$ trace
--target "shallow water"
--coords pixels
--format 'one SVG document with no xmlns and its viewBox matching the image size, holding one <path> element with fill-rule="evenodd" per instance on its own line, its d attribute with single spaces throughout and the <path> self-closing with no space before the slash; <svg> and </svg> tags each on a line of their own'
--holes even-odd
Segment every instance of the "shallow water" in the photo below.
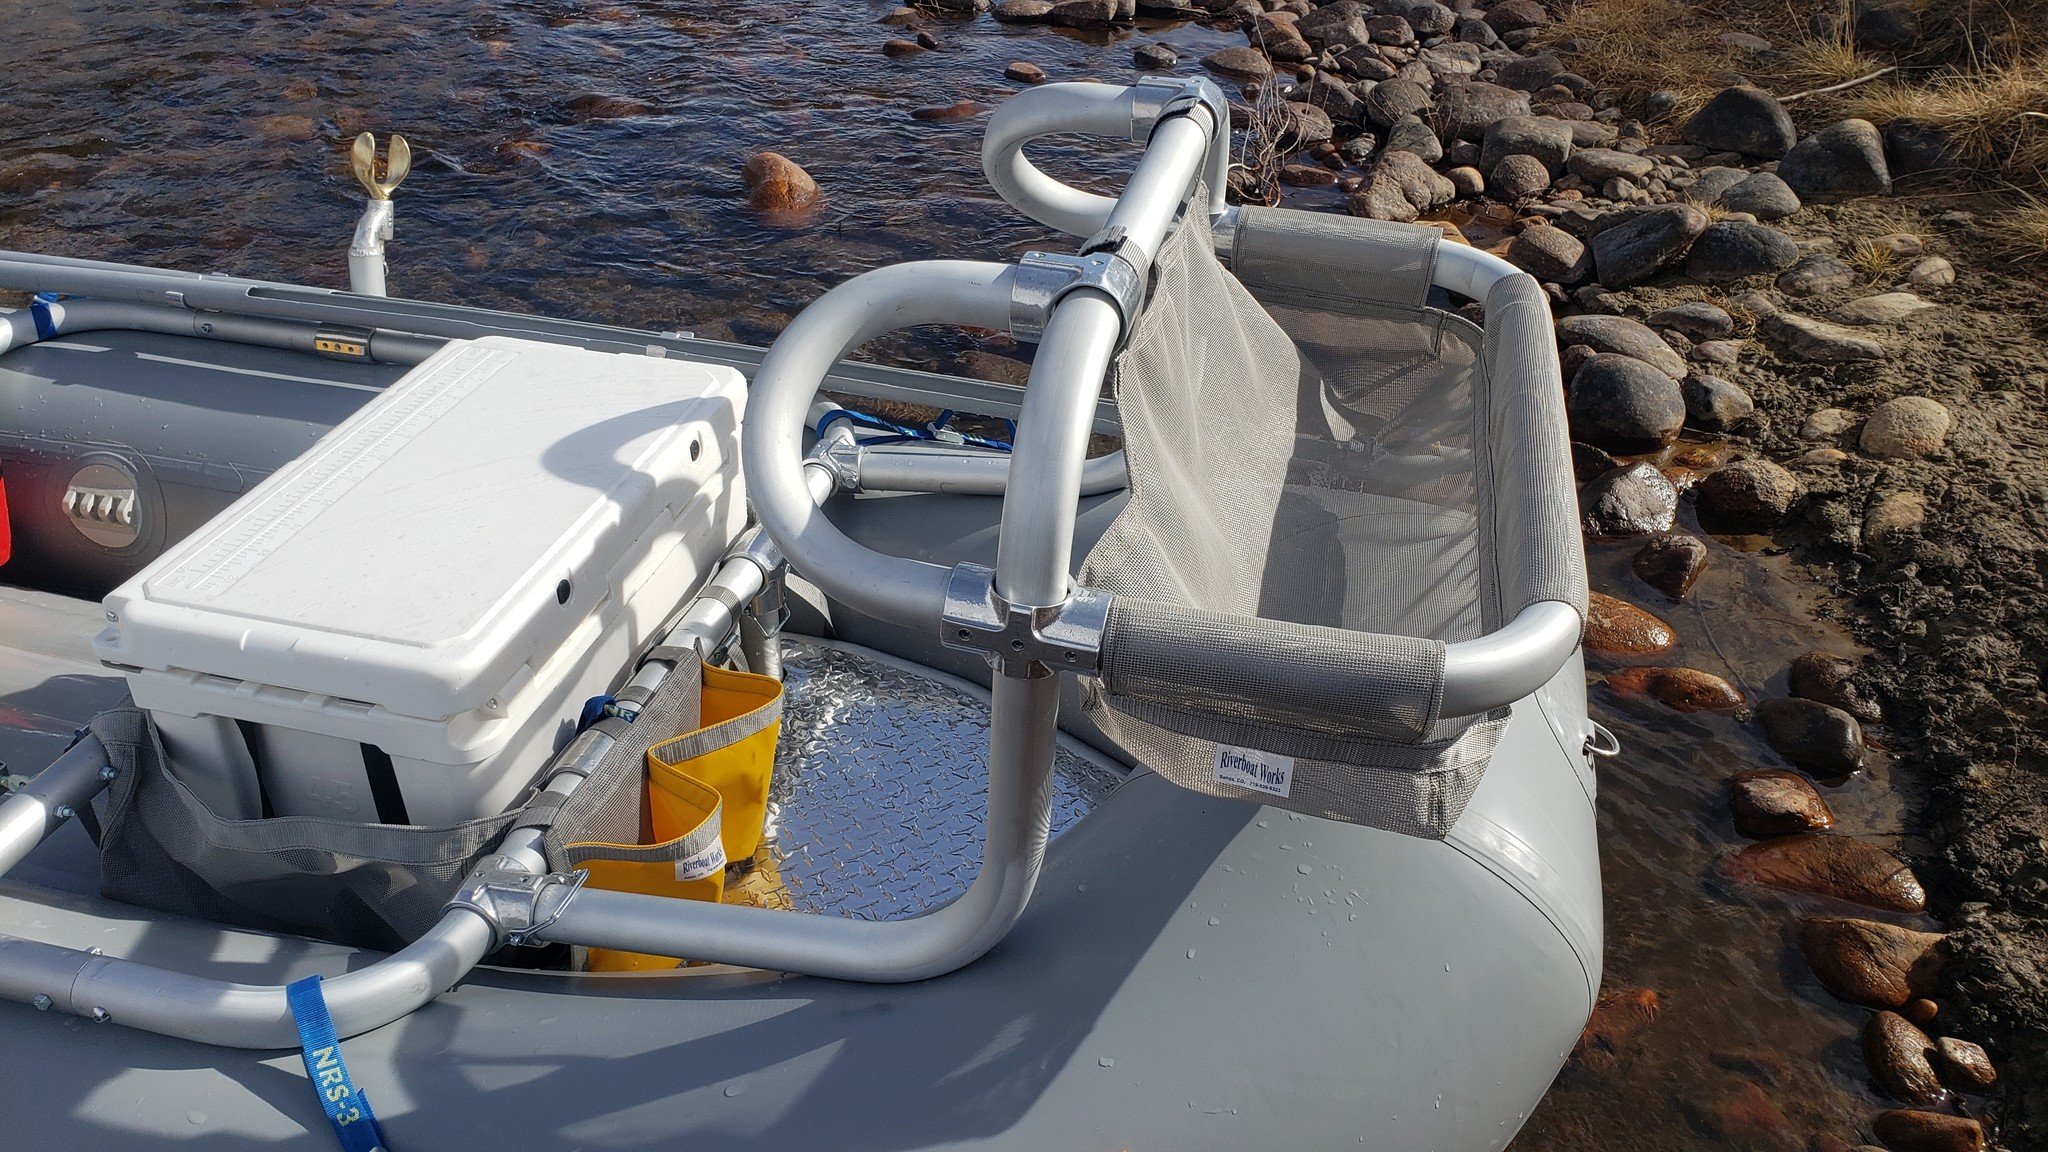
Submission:
<svg viewBox="0 0 2048 1152">
<path fill-rule="evenodd" d="M 361 202 L 344 159 L 356 131 L 405 132 L 418 156 L 401 196 L 390 283 L 397 294 L 766 341 L 810 298 L 857 272 L 910 258 L 1004 259 L 1057 240 L 999 203 L 978 174 L 980 120 L 916 123 L 909 110 L 968 98 L 994 104 L 1017 87 L 1000 75 L 1009 60 L 1032 60 L 1057 79 L 1132 80 L 1131 39 L 1004 27 L 986 19 L 932 23 L 945 48 L 903 61 L 881 56 L 883 4 L 790 0 L 773 5 L 346 0 L 316 4 L 29 4 L 0 48 L 0 246 L 344 286 L 346 249 Z M 1655 988 L 1663 1014 L 1611 1073 L 1568 1067 L 1515 1146 L 1524 1149 L 1722 1148 L 1741 1144 L 1713 1133 L 1702 1106 L 1747 1075 L 1790 1114 L 1798 1137 L 1821 1127 L 1851 1135 L 1880 1105 L 1864 1086 L 1855 1037 L 1863 1015 L 1821 992 L 1796 954 L 1793 911 L 1814 903 L 1726 891 L 1703 877 L 1715 855 L 1740 843 L 1725 815 L 1724 781 L 1738 769 L 1778 763 L 1752 729 L 1727 716 L 1682 716 L 1648 700 L 1621 701 L 1596 686 L 1594 707 L 1626 747 L 1600 770 L 1610 985 Z M 1806 648 L 1854 652 L 1841 630 L 1819 617 L 1780 559 L 1715 543 L 1713 566 L 1685 605 L 1670 605 L 1627 573 L 1633 544 L 1593 544 L 1595 586 L 1662 614 L 1683 634 L 1677 661 L 1729 677 L 1753 700 L 1783 692 L 1783 668 Z M 737 174 L 746 157 L 765 147 L 789 154 L 819 179 L 827 198 L 809 225 L 778 228 L 747 209 Z M 1883 840 L 1900 826 L 1901 803 L 1881 754 L 1863 777 L 1827 791 L 1844 831 Z M 955 368 L 975 348 L 1014 352 L 1004 336 L 926 333 L 879 350 L 924 367 Z M 1114 148 L 1048 152 L 1054 171 L 1105 188 L 1129 161 Z M 569 102 L 587 92 L 648 102 L 649 115 L 579 121 Z M 1140 30 L 1181 47 L 1188 60 L 1238 37 L 1189 24 Z M 1303 207 L 1336 205 L 1334 189 L 1292 190 Z"/>
</svg>

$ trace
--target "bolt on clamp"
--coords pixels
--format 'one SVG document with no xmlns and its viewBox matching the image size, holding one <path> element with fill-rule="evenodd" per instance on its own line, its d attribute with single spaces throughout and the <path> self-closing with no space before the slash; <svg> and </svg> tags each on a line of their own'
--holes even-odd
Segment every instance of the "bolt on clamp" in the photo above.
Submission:
<svg viewBox="0 0 2048 1152">
<path fill-rule="evenodd" d="M 1001 674 L 1022 680 L 1060 670 L 1091 675 L 1100 672 L 1102 640 L 1113 595 L 1098 590 L 1076 587 L 1062 604 L 1042 608 L 1011 604 L 995 591 L 993 568 L 963 562 L 954 567 L 948 584 L 943 615 L 942 643 L 953 649 L 980 652 Z"/>
<path fill-rule="evenodd" d="M 446 907 L 467 909 L 486 919 L 500 943 L 523 946 L 535 935 L 554 923 L 586 880 L 587 872 L 579 869 L 568 873 L 533 874 L 508 856 L 492 855 L 480 860 Z"/>
</svg>

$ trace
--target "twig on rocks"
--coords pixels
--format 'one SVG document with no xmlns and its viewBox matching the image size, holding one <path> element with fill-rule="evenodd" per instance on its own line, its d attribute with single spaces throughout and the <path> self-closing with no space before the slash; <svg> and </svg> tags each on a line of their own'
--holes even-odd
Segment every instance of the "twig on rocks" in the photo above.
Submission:
<svg viewBox="0 0 2048 1152">
<path fill-rule="evenodd" d="M 1777 98 L 1780 104 L 1789 103 L 1810 96 L 1833 93 L 1857 86 L 1897 71 L 1897 65 L 1891 65 L 1874 71 L 1866 75 L 1833 85 L 1809 90 Z"/>
</svg>

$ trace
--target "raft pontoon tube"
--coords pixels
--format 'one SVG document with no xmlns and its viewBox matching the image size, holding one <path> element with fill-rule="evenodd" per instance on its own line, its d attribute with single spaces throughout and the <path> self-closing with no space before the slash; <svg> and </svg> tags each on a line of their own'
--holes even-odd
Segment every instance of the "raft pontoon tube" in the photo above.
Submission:
<svg viewBox="0 0 2048 1152">
<path fill-rule="evenodd" d="M 983 162 L 993 185 L 1033 219 L 1090 238 L 1077 257 L 1030 254 L 1018 265 L 931 261 L 877 270 L 832 290 L 802 313 L 763 358 L 705 342 L 219 278 L 14 255 L 0 256 L 0 286 L 62 294 L 0 318 L 0 354 L 88 331 L 143 332 L 235 342 L 368 361 L 416 364 L 447 340 L 510 332 L 532 340 L 700 357 L 752 370 L 741 453 L 757 527 L 742 535 L 633 675 L 628 690 L 655 692 L 681 653 L 723 649 L 756 599 L 791 572 L 813 586 L 821 625 L 932 666 L 981 667 L 990 686 L 986 813 L 979 874 L 957 899 L 903 920 L 875 921 L 585 889 L 546 868 L 539 827 L 516 827 L 474 867 L 434 928 L 398 953 L 326 979 L 326 1001 L 344 1038 L 399 1020 L 465 979 L 492 950 L 510 943 L 600 947 L 846 981 L 923 982 L 981 959 L 1025 917 L 1048 856 L 1050 786 L 1063 686 L 1110 727 L 1135 696 L 1118 687 L 1163 639 L 1117 606 L 1141 601 L 1076 584 L 1077 536 L 1103 537 L 1155 481 L 1158 444 L 1132 440 L 1125 459 L 1086 460 L 1089 434 L 1116 427 L 1099 396 L 1146 323 L 1148 286 L 1201 273 L 1213 217 L 1217 250 L 1270 257 L 1288 215 L 1222 207 L 1228 108 L 1207 82 L 1148 82 L 1135 88 L 1057 84 L 1025 92 L 991 118 Z M 1512 1080 L 1453 1110 L 1454 1147 L 1500 1146 L 1560 1061 L 1598 983 L 1599 932 L 1578 640 L 1585 582 L 1569 511 L 1558 526 L 1554 477 L 1566 468 L 1555 352 L 1534 283 L 1502 261 L 1427 233 L 1352 222 L 1356 252 L 1391 254 L 1406 262 L 1368 314 L 1421 314 L 1430 287 L 1487 303 L 1486 343 L 1434 311 L 1432 357 L 1464 341 L 1469 373 L 1502 388 L 1502 407 L 1475 415 L 1489 433 L 1526 437 L 1474 445 L 1463 463 L 1481 485 L 1527 479 L 1535 494 L 1480 504 L 1477 551 L 1447 560 L 1488 599 L 1454 640 L 1359 635 L 1338 618 L 1290 623 L 1318 645 L 1336 689 L 1309 684 L 1244 621 L 1194 600 L 1147 608 L 1180 638 L 1188 669 L 1225 670 L 1228 719 L 1170 733 L 1217 755 L 1216 795 L 1288 801 L 1284 771 L 1277 789 L 1223 775 L 1229 750 L 1268 766 L 1344 765 L 1437 756 L 1479 725 L 1497 767 L 1491 793 L 1473 772 L 1431 791 L 1413 837 L 1378 831 L 1410 820 L 1324 798 L 1293 801 L 1355 823 L 1312 823 L 1315 858 L 1389 907 L 1455 909 L 1494 882 L 1512 895 L 1482 919 L 1507 936 L 1489 957 L 1482 922 L 1445 923 L 1441 940 L 1356 942 L 1321 957 L 1358 888 L 1322 922 L 1245 902 L 1277 897 L 1225 843 L 1285 840 L 1243 825 L 1257 810 L 1133 779 L 1052 853 L 1128 897 L 1186 903 L 1173 920 L 1224 907 L 1258 930 L 1209 934 L 1245 959 L 1275 948 L 1272 970 L 1302 973 L 1361 949 L 1405 972 L 1411 947 L 1451 973 L 1461 947 L 1496 979 L 1494 1011 L 1548 988 L 1528 1038 L 1498 1040 L 1499 1025 L 1372 1013 L 1400 1030 L 1383 1038 L 1330 1031 L 1359 1005 L 1293 1005 L 1280 1013 L 1318 1053 L 1286 1071 L 1332 1109 L 1289 1133 L 1312 1147 L 1366 1115 L 1340 1102 L 1365 1049 L 1397 1066 L 1432 1027 L 1466 1037 L 1452 1047 L 1517 1063 Z M 276 1049 L 297 1044 L 283 986 L 218 981 L 85 949 L 0 936 L 0 997 L 213 1045 Z M 842 423 L 820 438 L 809 430 L 820 388 L 1016 415 L 1010 456 L 861 446 Z M 1039 345 L 1024 392 L 852 366 L 842 358 L 886 331 L 940 323 L 1006 330 Z M 120 771 L 89 735 L 0 806 L 0 872 L 20 863 Z M 1090 1011 L 1146 1001 L 1156 1024 L 1197 1004 L 1216 1014 L 1208 1043 L 1221 1050 L 1255 1025 L 1222 985 L 1175 1009 L 1156 997 L 1191 990 L 1128 931 L 1100 929 L 1121 970 Z M 1051 182 L 1022 155 L 1031 139 L 1073 130 L 1147 142 L 1124 195 L 1111 202 Z M 1331 698 L 1420 700 L 1416 717 L 1362 739 L 1309 732 L 1298 754 L 1221 740 Z M 610 748 L 611 734 L 590 727 L 552 759 L 527 810 L 558 805 Z M 1235 1064 L 1221 1051 L 1185 1057 L 1189 1073 L 1127 1099 L 1141 1109 Z M 909 539 L 891 521 L 916 501 L 925 525 L 982 517 L 953 544 Z M 673 987 L 683 1006 L 732 992 L 687 969 L 631 988 Z M 1061 942 L 1037 932 L 997 968 L 1021 1003 L 1017 959 L 1044 964 Z M 1089 1131 L 1074 1112 L 1046 1127 L 1001 1108 L 1017 1141 Z M 1188 1142 L 1184 1116 L 1099 1128 Z M 1006 998 L 983 964 L 939 984 Z M 1388 1146 L 1417 1146 L 1434 1122 L 1392 1118 Z M 803 985 L 815 1002 L 889 1004 L 828 983 Z M 1443 1009 L 1470 995 L 1393 989 L 1395 999 Z M 1374 1000 L 1374 971 L 1316 984 Z M 602 1005 L 607 998 L 584 978 L 543 995 Z M 1086 929 L 1070 891 L 1042 916 Z M 1304 1100 L 1278 1083 L 1254 1095 L 1291 1112 Z M 1379 856 L 1408 875 L 1343 875 Z M 1547 983 L 1562 956 L 1577 973 L 1568 990 Z M 1246 1051 L 1292 1052 L 1297 1045 L 1246 1040 Z M 1426 1075 L 1451 1075 L 1457 1060 L 1426 1059 Z M 1188 696 L 1214 695 L 1215 682 L 1186 681 Z M 1169 849 L 1176 812 L 1191 840 Z M 749 661 L 771 661 L 757 628 Z M 1101 1019 L 1099 1035 L 1143 1035 Z M 985 497 L 1003 494 L 993 534 Z M 1404 499 L 1438 480 L 1398 484 Z M 1331 717 L 1370 730 L 1375 716 Z M 944 1144 L 905 1131 L 900 1144 Z"/>
</svg>

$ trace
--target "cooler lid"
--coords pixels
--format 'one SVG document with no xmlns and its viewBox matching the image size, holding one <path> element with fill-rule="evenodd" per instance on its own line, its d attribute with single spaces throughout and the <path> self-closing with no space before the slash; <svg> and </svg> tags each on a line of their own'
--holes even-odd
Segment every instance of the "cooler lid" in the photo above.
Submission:
<svg viewBox="0 0 2048 1152">
<path fill-rule="evenodd" d="M 412 717 L 447 717 L 487 706 L 528 669 L 537 670 L 603 600 L 628 551 L 676 543 L 674 521 L 708 485 L 738 485 L 734 447 L 745 392 L 741 376 L 728 367 L 493 337 L 449 343 L 290 463 L 105 599 L 111 625 L 95 643 L 106 663 L 194 672 L 379 704 Z"/>
</svg>

